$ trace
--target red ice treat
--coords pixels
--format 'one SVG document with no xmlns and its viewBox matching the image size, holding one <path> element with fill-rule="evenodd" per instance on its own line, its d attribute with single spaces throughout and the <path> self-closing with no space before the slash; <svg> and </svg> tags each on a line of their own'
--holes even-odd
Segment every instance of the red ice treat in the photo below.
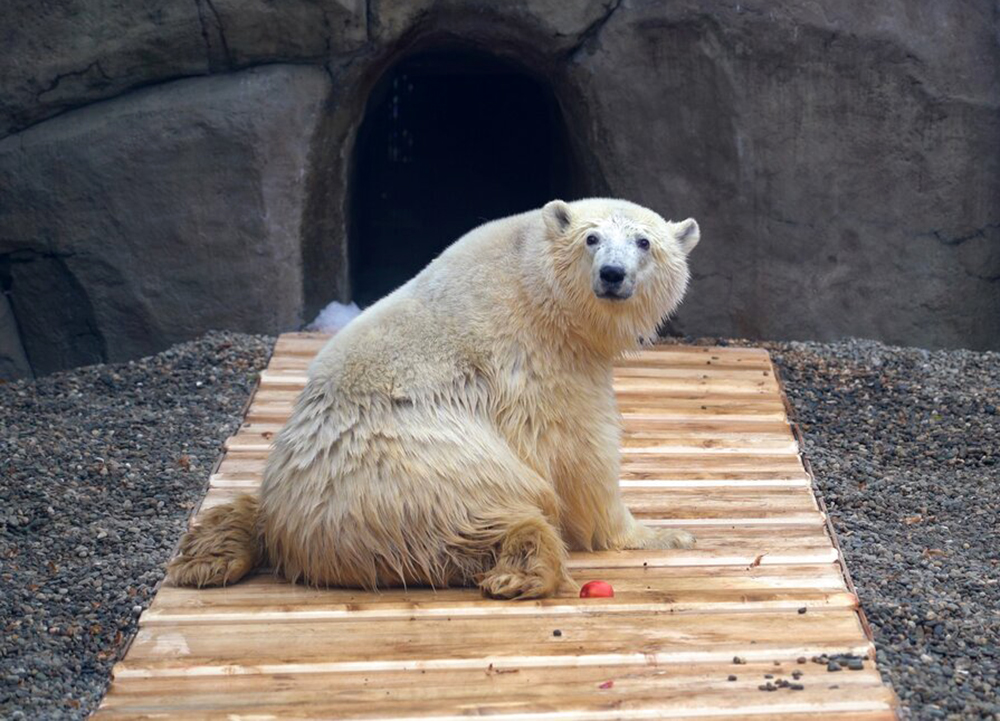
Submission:
<svg viewBox="0 0 1000 721">
<path fill-rule="evenodd" d="M 613 587 L 608 582 L 596 580 L 598 581 L 591 581 L 583 585 L 580 591 L 580 598 L 605 597 L 614 597 L 614 592 Z"/>
</svg>

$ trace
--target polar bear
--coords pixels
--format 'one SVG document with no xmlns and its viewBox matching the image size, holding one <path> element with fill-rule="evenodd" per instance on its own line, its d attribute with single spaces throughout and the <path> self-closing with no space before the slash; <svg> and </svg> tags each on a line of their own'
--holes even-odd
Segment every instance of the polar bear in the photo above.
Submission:
<svg viewBox="0 0 1000 721">
<path fill-rule="evenodd" d="M 554 200 L 540 209 L 484 224 L 459 239 L 413 279 L 365 311 L 325 346 L 308 370 L 308 381 L 268 458 L 260 493 L 208 511 L 184 539 L 168 573 L 178 585 L 209 586 L 234 582 L 260 563 L 269 563 L 287 579 L 322 586 L 361 587 L 478 585 L 486 595 L 499 598 L 535 598 L 555 594 L 569 579 L 566 569 L 567 548 L 587 550 L 688 547 L 694 538 L 683 530 L 650 528 L 637 522 L 623 503 L 619 488 L 620 418 L 612 385 L 612 363 L 650 333 L 680 302 L 689 280 L 687 257 L 701 237 L 697 221 L 669 222 L 653 211 L 627 201 L 597 198 L 569 202 Z"/>
</svg>

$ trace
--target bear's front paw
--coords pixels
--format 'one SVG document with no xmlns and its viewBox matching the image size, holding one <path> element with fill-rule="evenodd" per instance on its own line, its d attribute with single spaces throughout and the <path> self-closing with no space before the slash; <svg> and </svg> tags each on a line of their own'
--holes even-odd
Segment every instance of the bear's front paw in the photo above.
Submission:
<svg viewBox="0 0 1000 721">
<path fill-rule="evenodd" d="M 684 530 L 668 528 L 656 529 L 652 536 L 647 542 L 644 547 L 648 549 L 660 549 L 691 548 L 695 545 L 696 541 L 695 537 L 690 533 Z"/>
<path fill-rule="evenodd" d="M 553 595 L 558 588 L 558 583 L 539 575 L 523 573 L 516 571 L 507 571 L 495 568 L 483 577 L 478 584 L 484 594 L 490 597 L 500 599 L 521 600 L 539 598 Z"/>
</svg>

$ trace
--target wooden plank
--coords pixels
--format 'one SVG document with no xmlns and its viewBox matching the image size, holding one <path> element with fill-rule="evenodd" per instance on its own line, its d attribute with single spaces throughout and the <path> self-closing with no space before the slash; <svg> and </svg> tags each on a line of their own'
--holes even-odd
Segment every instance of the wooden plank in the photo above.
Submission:
<svg viewBox="0 0 1000 721">
<path fill-rule="evenodd" d="M 728 470 L 724 468 L 704 469 L 692 469 L 674 468 L 664 469 L 636 467 L 622 469 L 622 480 L 653 480 L 667 477 L 680 480 L 690 479 L 715 480 L 787 480 L 810 481 L 804 470 L 786 470 L 776 471 L 765 469 L 743 470 Z"/>
<path fill-rule="evenodd" d="M 801 473 L 803 468 L 797 454 L 733 453 L 718 454 L 702 453 L 669 453 L 630 452 L 622 454 L 622 475 L 639 472 L 671 475 L 679 471 L 689 471 L 731 473 L 749 472 L 768 473 L 778 476 L 789 473 Z M 269 451 L 256 448 L 237 447 L 228 449 L 225 461 L 259 461 L 261 469 Z"/>
<path fill-rule="evenodd" d="M 656 428 L 662 423 L 682 421 L 698 421 L 706 419 L 722 421 L 771 421 L 784 419 L 784 408 L 779 405 L 719 403 L 709 406 L 699 406 L 696 402 L 685 406 L 674 404 L 671 408 L 659 406 L 652 411 L 644 408 L 621 408 L 625 428 Z M 292 410 L 292 403 L 253 403 L 246 418 L 254 422 L 271 422 L 284 423 L 290 417 Z"/>
<path fill-rule="evenodd" d="M 747 416 L 768 414 L 777 408 L 783 412 L 779 415 L 765 420 L 784 420 L 784 404 L 773 394 L 747 393 L 715 393 L 695 390 L 654 398 L 643 395 L 619 397 L 618 402 L 619 409 L 623 415 L 634 414 L 644 414 L 666 420 L 677 414 L 684 413 L 705 416 L 696 420 L 743 420 L 739 418 L 718 418 L 717 416 L 739 412 Z M 746 420 L 759 420 L 751 417 Z"/>
<path fill-rule="evenodd" d="M 288 355 L 303 355 L 311 358 L 315 357 L 332 336 L 332 334 L 303 332 L 282 334 L 277 340 L 271 357 L 280 357 Z"/>
<path fill-rule="evenodd" d="M 620 364 L 625 365 L 647 362 L 658 363 L 686 358 L 691 359 L 769 363 L 769 354 L 766 350 L 755 347 L 731 347 L 676 345 L 659 345 L 654 349 L 646 349 L 627 354 Z M 324 334 L 308 333 L 288 333 L 280 336 L 273 350 L 273 357 L 298 356 L 314 357 L 332 336 Z"/>
<path fill-rule="evenodd" d="M 761 398 L 761 394 L 755 392 L 747 393 L 713 393 L 695 389 L 676 393 L 666 401 L 650 401 L 644 405 L 655 408 L 664 407 L 669 408 L 676 405 L 725 404 L 731 406 L 748 403 L 770 407 L 776 405 L 784 408 L 778 393 L 764 394 L 769 397 Z M 293 404 L 301 390 L 300 387 L 261 387 L 254 396 L 254 402 L 283 403 Z M 627 405 L 642 405 L 642 398 L 629 399 Z M 787 420 L 782 416 L 779 421 Z"/>
<path fill-rule="evenodd" d="M 627 498 L 627 503 L 638 519 L 653 527 L 689 527 L 698 537 L 703 536 L 707 527 L 733 528 L 738 525 L 819 527 L 826 521 L 821 511 L 808 508 L 816 503 L 811 494 L 802 493 L 803 498 L 752 504 L 739 498 L 717 500 L 710 503 L 689 500 L 685 503 L 643 499 L 634 500 Z M 743 564 L 752 562 L 762 549 L 744 547 L 714 546 L 703 543 L 696 548 L 670 551 L 670 562 L 679 565 L 704 564 Z M 831 544 L 825 544 L 821 550 L 801 547 L 787 548 L 782 542 L 783 534 L 774 534 L 777 538 L 767 547 L 775 551 L 768 557 L 768 563 L 810 563 L 836 560 L 838 555 Z M 211 488 L 200 508 L 202 512 L 227 502 L 251 489 L 236 487 L 224 488 Z"/>
<path fill-rule="evenodd" d="M 626 378 L 614 381 L 613 387 L 621 403 L 627 403 L 630 398 L 636 396 L 652 399 L 670 398 L 678 394 L 702 393 L 758 395 L 763 396 L 773 396 L 776 385 L 773 380 L 760 380 L 733 378 L 706 379 L 694 378 Z"/>
<path fill-rule="evenodd" d="M 810 480 L 806 477 L 801 478 L 721 479 L 708 478 L 704 479 L 665 479 L 621 480 L 620 484 L 623 489 L 690 488 L 694 489 L 711 488 L 767 488 L 771 489 L 790 488 L 810 488 Z M 262 480 L 261 474 L 245 473 L 217 473 L 210 476 L 210 486 L 220 488 L 239 488 L 249 492 L 255 492 L 259 487 Z"/>
<path fill-rule="evenodd" d="M 618 402 L 625 430 L 653 430 L 681 422 L 707 422 L 714 423 L 737 422 L 757 422 L 770 423 L 785 421 L 784 405 L 777 399 L 760 395 L 747 396 L 734 394 L 726 395 L 691 393 L 674 395 L 668 398 L 650 400 L 642 397 L 626 398 Z M 255 397 L 247 416 L 248 421 L 259 423 L 284 423 L 290 416 L 298 391 L 275 391 L 261 390 Z M 292 396 L 283 400 L 282 395 Z"/>
<path fill-rule="evenodd" d="M 726 366 L 712 365 L 712 361 L 708 361 L 703 364 L 699 361 L 697 365 L 688 363 L 672 363 L 665 365 L 639 365 L 634 366 L 626 365 L 614 367 L 613 376 L 616 380 L 623 381 L 629 379 L 659 379 L 682 378 L 721 379 L 764 379 L 776 383 L 769 362 L 756 365 L 744 365 L 740 366 L 732 364 Z"/>
<path fill-rule="evenodd" d="M 223 588 L 202 589 L 180 588 L 167 583 L 161 587 L 150 608 L 140 619 L 141 624 L 166 622 L 172 614 L 242 612 L 262 608 L 279 608 L 286 611 L 346 608 L 350 611 L 384 612 L 391 615 L 400 610 L 423 612 L 429 609 L 449 609 L 456 615 L 522 614 L 537 615 L 584 612 L 595 609 L 627 611 L 638 602 L 645 602 L 655 597 L 662 603 L 701 603 L 707 608 L 727 610 L 721 606 L 733 599 L 747 605 L 759 602 L 768 594 L 791 594 L 806 588 L 809 593 L 822 593 L 837 601 L 852 600 L 838 566 L 831 563 L 822 564 L 689 567 L 640 566 L 601 568 L 578 557 L 579 564 L 572 570 L 578 581 L 599 578 L 613 584 L 617 596 L 596 604 L 590 599 L 580 599 L 568 590 L 556 598 L 522 602 L 507 602 L 483 599 L 477 588 L 430 588 L 384 589 L 375 594 L 353 589 L 319 589 L 286 582 L 268 573 L 261 573 L 241 583 Z"/>
<path fill-rule="evenodd" d="M 697 393 L 712 393 L 716 394 L 735 393 L 755 395 L 773 395 L 777 387 L 773 378 L 748 379 L 727 377 L 690 377 L 641 378 L 627 377 L 614 380 L 614 388 L 623 402 L 631 396 L 640 396 L 653 399 L 666 398 L 678 393 L 692 394 Z M 302 370 L 265 370 L 260 373 L 260 386 L 265 391 L 288 390 L 300 391 L 306 386 L 307 375 Z"/>
<path fill-rule="evenodd" d="M 661 472 L 687 469 L 696 470 L 707 470 L 716 469 L 729 472 L 740 471 L 795 471 L 803 469 L 798 455 L 780 454 L 740 454 L 736 453 L 723 455 L 672 453 L 623 453 L 622 468 L 639 468 L 657 470 Z"/>
<path fill-rule="evenodd" d="M 756 661 L 790 660 L 826 653 L 869 654 L 872 650 L 861 629 L 857 614 L 850 610 L 832 609 L 800 614 L 793 610 L 746 613 L 674 614 L 667 612 L 572 614 L 559 618 L 560 637 L 554 637 L 552 618 L 516 614 L 492 619 L 439 616 L 417 619 L 397 619 L 310 621 L 295 624 L 241 623 L 223 625 L 176 624 L 163 628 L 141 626 L 125 661 L 118 665 L 115 677 L 210 675 L 312 671 L 388 671 L 412 668 L 441 669 L 481 668 L 489 663 L 506 663 L 532 667 L 603 664 L 658 663 L 719 663 L 738 657 Z"/>
<path fill-rule="evenodd" d="M 617 708 L 608 710 L 609 700 L 601 696 L 598 711 L 570 710 L 514 711 L 509 703 L 500 708 L 481 708 L 473 702 L 462 704 L 453 716 L 442 716 L 432 711 L 422 715 L 413 707 L 394 712 L 393 716 L 378 714 L 373 717 L 369 708 L 361 712 L 369 715 L 348 715 L 339 707 L 256 707 L 249 713 L 238 712 L 242 707 L 193 711 L 189 709 L 165 714 L 157 709 L 148 713 L 116 710 L 98 711 L 94 718 L 107 718 L 122 721 L 141 721 L 166 718 L 206 721 L 217 719 L 228 721 L 268 721 L 305 719 L 328 718 L 367 721 L 397 721 L 404 718 L 418 718 L 424 721 L 467 721 L 471 714 L 497 716 L 510 721 L 621 721 L 653 719 L 670 719 L 674 721 L 703 721 L 708 713 L 716 721 L 742 721 L 746 719 L 779 719 L 790 721 L 898 721 L 897 713 L 880 701 L 863 704 L 853 702 L 835 701 L 830 705 L 802 700 L 789 707 L 761 702 L 736 709 L 698 709 L 676 714 L 664 699 L 643 700 L 649 707 L 638 707 L 640 700 L 629 701 L 637 707 L 626 710 L 616 701 L 611 701 Z M 840 711 L 841 708 L 869 707 L 882 709 L 867 711 Z M 789 708 L 809 708 L 813 711 L 790 713 Z"/>
<path fill-rule="evenodd" d="M 657 356 L 653 362 L 632 361 L 626 360 L 614 368 L 615 378 L 634 377 L 696 377 L 703 374 L 707 377 L 765 377 L 773 375 L 769 360 L 764 359 L 754 360 L 740 359 L 730 360 L 718 358 L 714 360 L 691 356 L 690 354 L 673 354 L 667 363 Z M 305 372 L 314 360 L 314 356 L 298 355 L 274 355 L 266 367 L 270 371 L 292 371 Z"/>
<path fill-rule="evenodd" d="M 614 585 L 616 597 L 595 603 L 593 599 L 579 599 L 572 589 L 566 589 L 557 597 L 528 602 L 505 602 L 483 599 L 477 588 L 411 589 L 384 589 L 376 594 L 350 589 L 318 589 L 287 583 L 271 575 L 261 575 L 232 587 L 197 590 L 164 585 L 150 609 L 140 617 L 140 625 L 160 625 L 174 623 L 231 623 L 252 620 L 319 620 L 341 618 L 452 616 L 498 617 L 508 615 L 557 616 L 592 613 L 636 613 L 642 611 L 664 611 L 676 614 L 745 611 L 856 608 L 858 599 L 846 589 L 842 577 L 831 575 L 832 563 L 790 566 L 796 573 L 772 565 L 688 568 L 655 566 L 597 568 L 584 557 L 577 556 L 572 573 L 579 584 L 597 577 Z"/>
<path fill-rule="evenodd" d="M 776 439 L 793 438 L 791 427 L 786 421 L 720 421 L 713 419 L 694 421 L 672 421 L 665 418 L 655 429 L 641 429 L 623 428 L 624 438 L 637 437 L 676 436 L 681 434 L 694 438 L 741 438 L 745 436 Z M 284 426 L 284 422 L 258 422 L 248 421 L 241 424 L 238 432 L 251 434 L 276 433 Z"/>
<path fill-rule="evenodd" d="M 623 493 L 626 504 L 637 518 L 662 520 L 739 518 L 762 519 L 819 512 L 814 496 L 808 488 L 761 489 L 723 488 L 700 489 L 680 488 L 628 488 Z M 244 488 L 215 488 L 210 488 L 201 509 L 207 509 L 230 501 L 248 490 Z"/>
<path fill-rule="evenodd" d="M 673 467 L 662 468 L 649 464 L 627 466 L 622 469 L 622 479 L 640 481 L 663 479 L 684 480 L 795 480 L 807 485 L 809 478 L 802 467 L 789 469 L 785 468 L 777 470 L 756 467 L 751 470 L 739 469 L 731 469 L 726 467 L 702 468 L 697 466 Z M 266 460 L 263 456 L 255 455 L 248 457 L 228 452 L 217 471 L 224 477 L 245 477 L 249 474 L 259 478 L 263 472 Z"/>
<path fill-rule="evenodd" d="M 725 346 L 700 346 L 668 343 L 651 348 L 647 348 L 626 355 L 624 361 L 627 363 L 639 361 L 659 361 L 670 358 L 676 355 L 710 358 L 741 359 L 747 360 L 770 361 L 770 356 L 767 350 L 757 347 Z"/>
<path fill-rule="evenodd" d="M 805 713 L 834 712 L 848 695 L 855 705 L 871 705 L 871 713 L 888 708 L 877 672 L 870 669 L 840 675 L 835 685 L 817 665 L 747 663 L 743 666 L 699 664 L 663 667 L 645 665 L 526 668 L 499 666 L 449 671 L 419 670 L 383 673 L 314 673 L 268 674 L 229 677 L 221 690 L 217 677 L 185 678 L 183 706 L 178 700 L 176 678 L 117 678 L 103 713 L 126 712 L 138 705 L 147 712 L 175 713 L 189 709 L 221 708 L 239 718 L 256 718 L 265 709 L 276 718 L 285 718 L 324 706 L 338 718 L 379 714 L 378 718 L 397 718 L 422 712 L 423 717 L 440 718 L 449 712 L 463 718 L 515 711 L 531 718 L 578 718 L 577 713 L 604 713 L 593 718 L 652 718 L 641 714 L 670 705 L 671 717 L 684 718 L 682 714 L 762 709 L 772 713 L 777 705 L 808 709 Z M 801 691 L 782 690 L 779 696 L 758 691 L 766 675 L 793 680 L 792 671 L 800 675 Z M 736 681 L 727 680 L 734 669 L 738 671 Z M 614 716 L 622 711 L 632 716 Z"/>
<path fill-rule="evenodd" d="M 789 433 L 787 437 L 762 436 L 749 434 L 707 437 L 701 437 L 684 434 L 669 435 L 653 431 L 647 431 L 627 435 L 623 440 L 622 447 L 624 455 L 636 453 L 695 454 L 756 454 L 767 455 L 779 454 L 798 455 L 798 443 Z M 224 447 L 229 450 L 268 452 L 277 432 L 272 431 L 250 432 L 242 431 L 226 440 Z"/>
<path fill-rule="evenodd" d="M 473 589 L 466 589 L 462 596 L 452 601 L 420 601 L 402 602 L 394 606 L 387 603 L 372 604 L 327 602 L 322 606 L 297 607 L 284 600 L 271 606 L 260 602 L 246 608 L 219 607 L 146 612 L 142 626 L 172 626 L 176 624 L 294 623 L 333 620 L 383 619 L 422 619 L 442 616 L 489 619 L 510 616 L 542 616 L 555 619 L 576 615 L 585 615 L 593 611 L 581 602 L 565 602 L 547 601 L 534 606 L 518 603 L 499 608 L 494 600 L 483 599 Z M 649 612 L 668 612 L 676 614 L 776 611 L 855 609 L 859 603 L 855 595 L 847 592 L 830 592 L 793 588 L 786 591 L 745 591 L 739 594 L 684 591 L 633 593 L 613 605 L 602 606 L 602 612 L 626 614 Z"/>
<path fill-rule="evenodd" d="M 781 405 L 780 397 L 775 393 L 762 394 L 755 391 L 744 393 L 735 391 L 715 392 L 694 387 L 678 390 L 668 396 L 669 402 L 665 403 L 658 400 L 649 403 L 655 407 L 674 405 L 674 403 L 686 401 L 690 404 L 703 403 L 723 402 L 728 404 L 748 402 L 752 403 L 772 405 L 776 404 Z M 291 385 L 285 386 L 277 386 L 262 386 L 255 396 L 255 401 L 268 402 L 280 402 L 293 403 L 303 388 Z M 628 399 L 629 404 L 638 404 L 642 399 Z M 762 395 L 768 396 L 762 399 Z"/>
<path fill-rule="evenodd" d="M 782 474 L 802 472 L 803 467 L 797 454 L 733 453 L 726 454 L 629 452 L 622 455 L 622 471 L 654 472 L 663 475 L 671 475 L 678 471 L 691 471 L 728 473 L 749 472 Z M 262 467 L 269 451 L 253 448 L 229 448 L 224 461 L 260 462 L 253 467 Z"/>
</svg>

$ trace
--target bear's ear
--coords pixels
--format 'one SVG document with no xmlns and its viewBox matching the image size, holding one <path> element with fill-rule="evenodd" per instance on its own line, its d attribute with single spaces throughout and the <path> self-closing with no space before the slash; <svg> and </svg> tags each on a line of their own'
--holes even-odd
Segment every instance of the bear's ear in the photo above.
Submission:
<svg viewBox="0 0 1000 721">
<path fill-rule="evenodd" d="M 571 223 L 571 212 L 568 204 L 561 200 L 553 200 L 545 205 L 542 209 L 542 214 L 546 224 L 550 232 L 555 235 L 562 235 L 569 227 Z"/>
<path fill-rule="evenodd" d="M 698 224 L 692 217 L 678 223 L 671 223 L 671 229 L 682 250 L 685 254 L 689 254 L 699 242 L 700 238 L 700 229 Z"/>
</svg>

